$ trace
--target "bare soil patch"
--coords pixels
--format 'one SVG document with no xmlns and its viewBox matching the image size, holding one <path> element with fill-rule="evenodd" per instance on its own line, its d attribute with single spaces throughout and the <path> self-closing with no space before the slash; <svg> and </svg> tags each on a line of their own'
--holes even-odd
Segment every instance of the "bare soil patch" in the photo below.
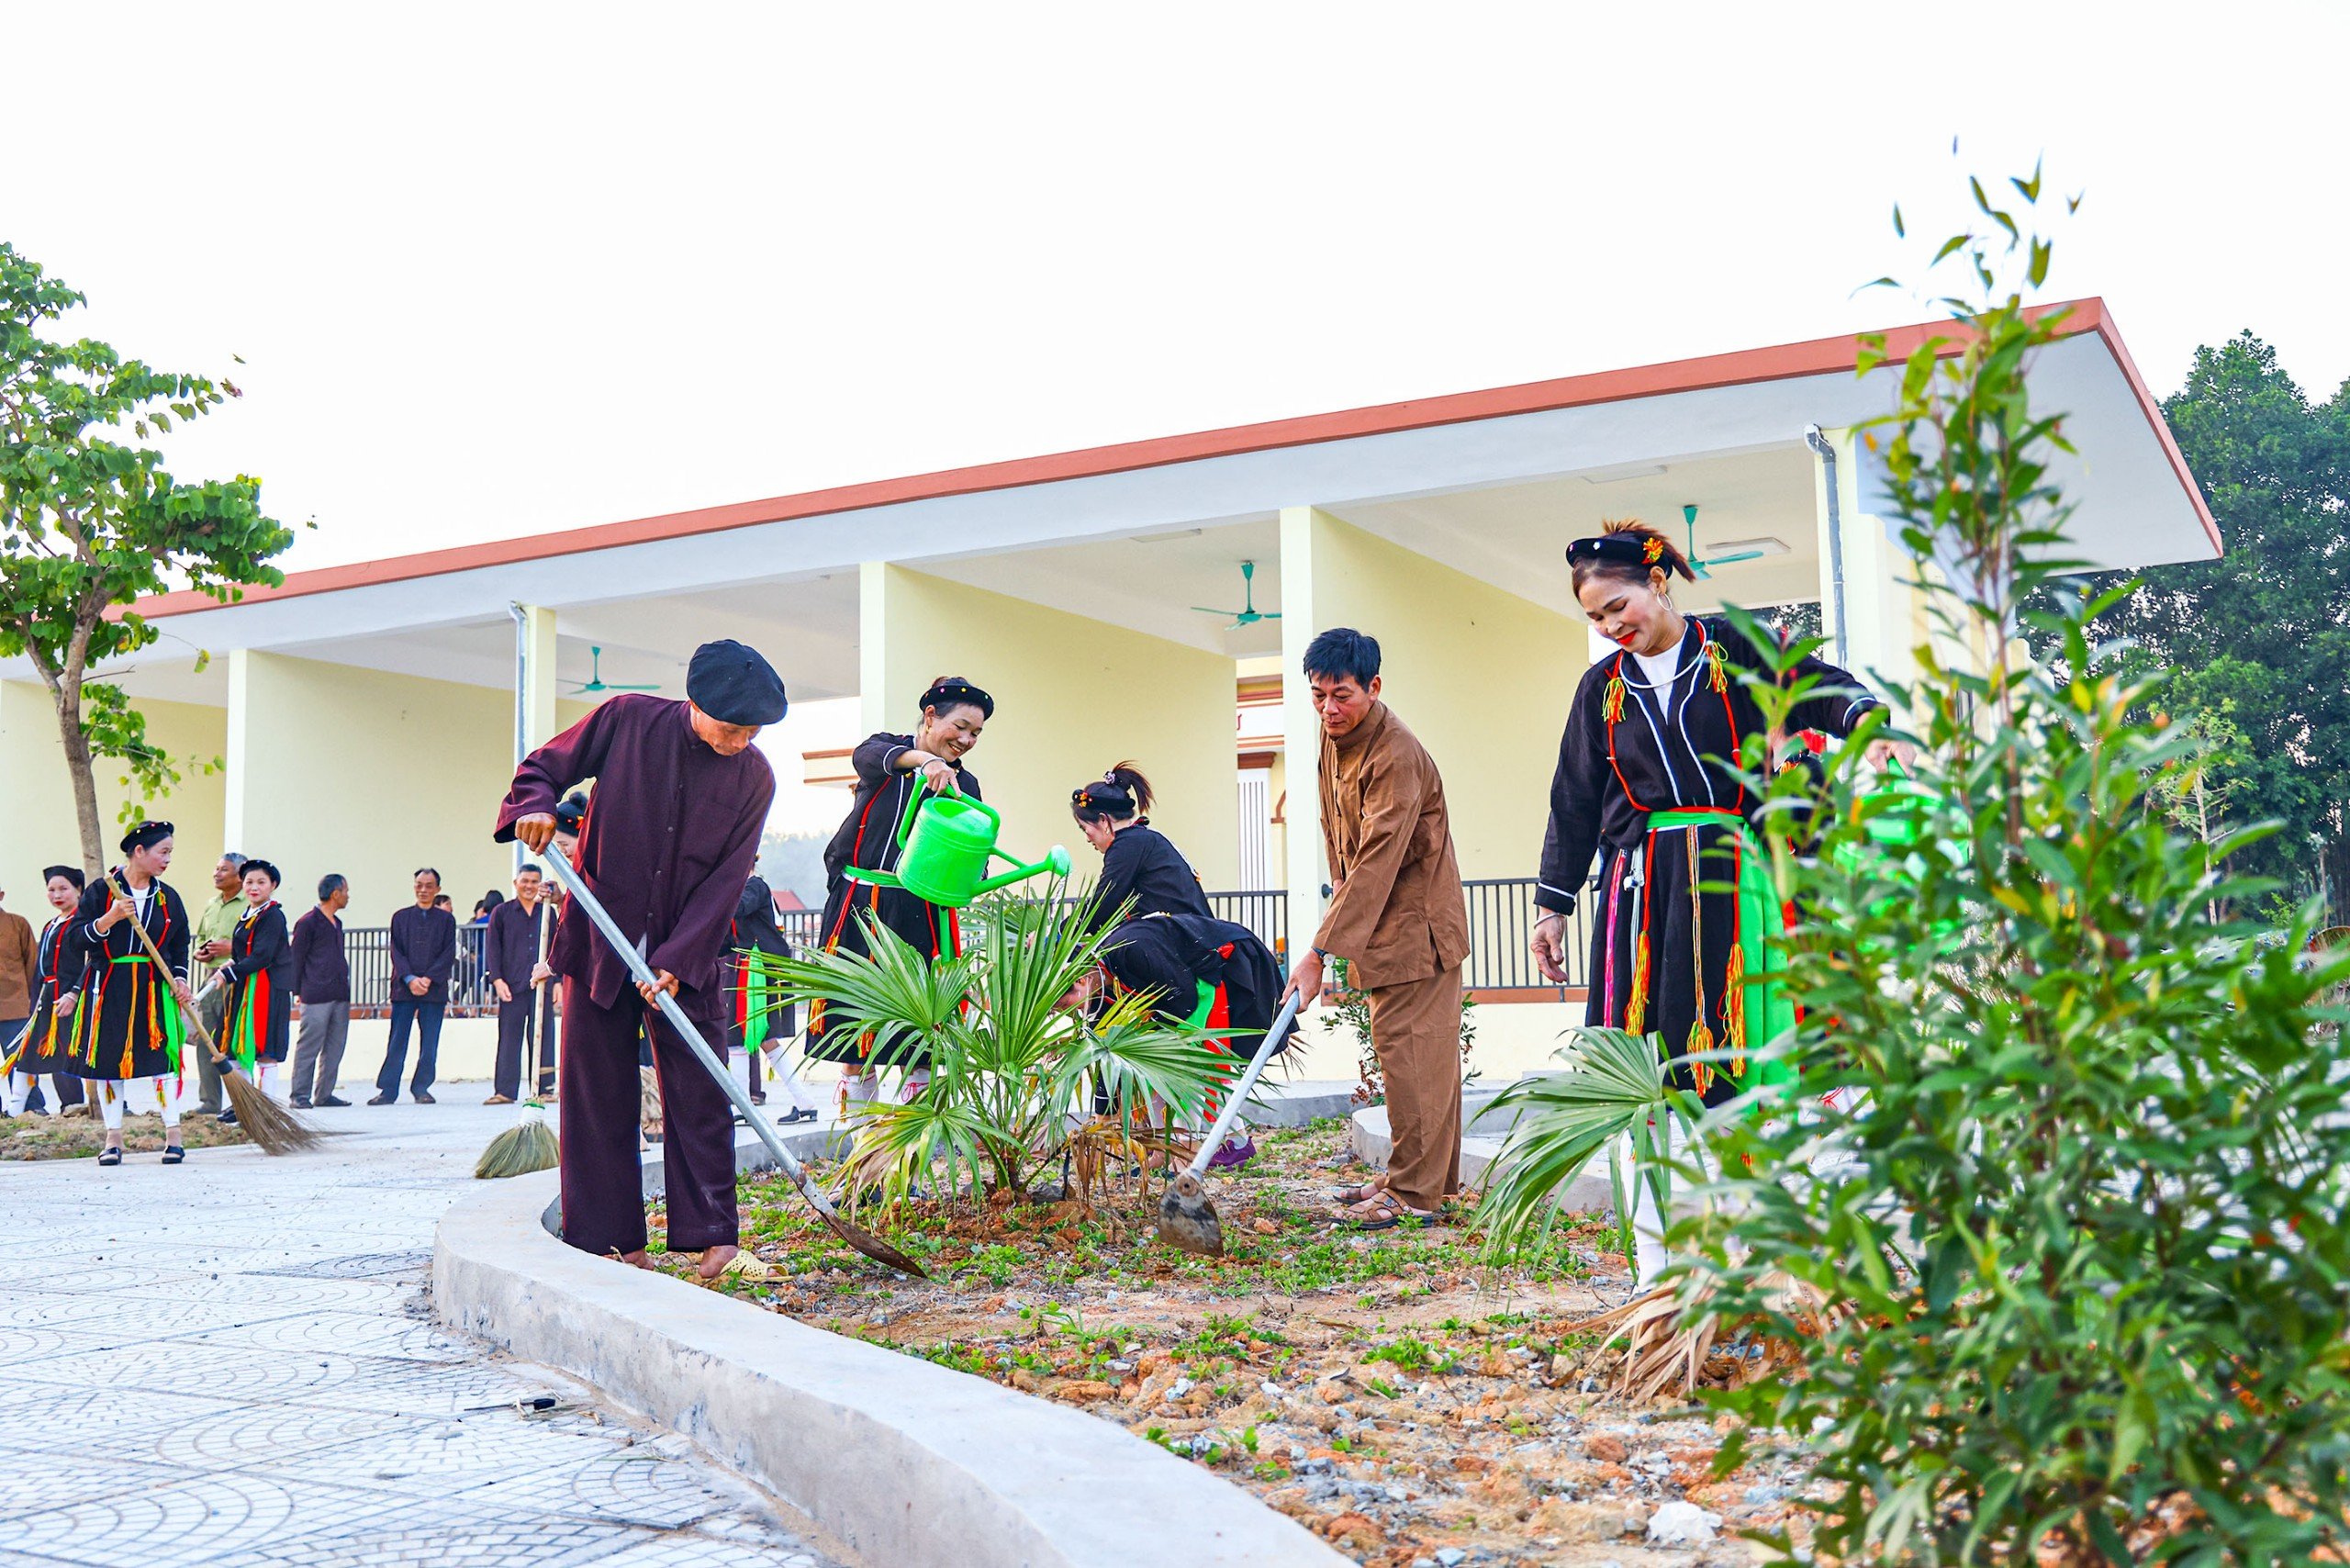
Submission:
<svg viewBox="0 0 2350 1568">
<path fill-rule="evenodd" d="M 0 1159 L 34 1160 L 95 1158 L 106 1142 L 104 1126 L 95 1114 L 51 1116 L 35 1114 L 0 1120 Z M 241 1127 L 221 1126 L 209 1117 L 184 1113 L 179 1130 L 181 1146 L 191 1151 L 250 1143 Z M 127 1114 L 123 1121 L 124 1147 L 129 1154 L 159 1154 L 166 1146 L 160 1114 Z"/>
<path fill-rule="evenodd" d="M 1221 1473 L 1374 1567 L 1748 1562 L 1755 1552 L 1736 1532 L 1783 1533 L 1803 1477 L 1796 1459 L 1760 1450 L 1744 1468 L 1718 1478 L 1712 1465 L 1728 1418 L 1686 1406 L 1631 1409 L 1600 1395 L 1612 1351 L 1574 1327 L 1632 1294 L 1624 1260 L 1595 1217 L 1562 1225 L 1538 1255 L 1498 1268 L 1480 1260 L 1483 1238 L 1458 1212 L 1451 1226 L 1361 1234 L 1334 1219 L 1328 1190 L 1362 1179 L 1337 1122 L 1258 1135 L 1259 1159 L 1212 1184 L 1230 1255 L 1193 1259 L 1155 1240 L 1158 1186 L 1128 1185 L 1113 1203 L 914 1206 L 903 1214 L 865 1216 L 933 1271 L 928 1282 L 889 1276 L 838 1245 L 780 1179 L 744 1180 L 744 1247 L 769 1268 L 767 1280 L 728 1279 L 716 1287 L 766 1308 L 1088 1411 Z M 1720 1517 L 1721 1540 L 1697 1548 L 1651 1548 L 1646 1534 L 1656 1509 L 1681 1501 Z M 659 1205 L 653 1207 L 655 1263 L 690 1280 L 692 1258 L 661 1253 Z"/>
</svg>

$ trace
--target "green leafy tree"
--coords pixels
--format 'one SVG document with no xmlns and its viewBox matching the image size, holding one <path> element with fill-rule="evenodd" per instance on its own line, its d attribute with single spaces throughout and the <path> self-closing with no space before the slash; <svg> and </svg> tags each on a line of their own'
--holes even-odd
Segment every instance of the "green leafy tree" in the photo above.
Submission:
<svg viewBox="0 0 2350 1568">
<path fill-rule="evenodd" d="M 1816 1530 L 1800 1560 L 1998 1563 L 2339 1562 L 2350 1540 L 2350 1137 L 2332 1043 L 2350 954 L 2311 955 L 2311 911 L 2292 911 L 2283 934 L 2232 917 L 2262 885 L 2236 874 L 2276 824 L 2233 829 L 2198 776 L 2242 751 L 2224 717 L 2165 723 L 2177 679 L 2091 636 L 2132 590 L 2124 583 L 2086 600 L 2060 577 L 2069 508 L 2049 477 L 2065 420 L 2032 406 L 2025 370 L 2062 323 L 2022 304 L 2045 280 L 2053 247 L 2030 231 L 2042 186 L 2037 171 L 2001 203 L 1971 184 L 1984 222 L 1940 250 L 1967 273 L 1948 334 L 1902 362 L 1897 410 L 1870 433 L 1937 626 L 1914 681 L 1890 689 L 1925 744 L 1908 780 L 1871 785 L 1857 775 L 1876 713 L 1812 776 L 1771 772 L 1758 735 L 1739 760 L 1762 807 L 1774 877 L 1805 918 L 1783 946 L 1802 1015 L 1788 1035 L 1762 1047 L 1798 1074 L 1703 1115 L 1673 1172 L 1703 1189 L 1666 1238 L 1686 1259 L 1679 1302 L 1688 1346 L 1732 1327 L 1800 1349 L 1774 1372 L 1705 1395 L 1745 1417 L 1716 1462 L 1734 1467 L 1759 1429 L 1808 1450 Z M 1587 1029 L 1568 1064 L 1512 1097 L 1525 1108 L 1487 1195 L 1491 1233 L 1521 1232 L 1553 1203 L 1560 1183 L 1636 1119 L 1695 1114 L 1662 1091 L 1651 1065 L 1659 1042 Z M 1798 641 L 1752 689 L 1774 726 L 1816 681 L 1792 679 Z M 1729 610 L 1759 648 L 1777 647 L 1759 622 Z M 1641 1179 L 1670 1159 L 1651 1137 Z M 2020 636 L 2054 656 L 2016 657 Z"/>
<path fill-rule="evenodd" d="M 2128 591 L 2095 619 L 2092 639 L 2131 638 L 2132 669 L 2173 671 L 2164 700 L 2174 718 L 2222 713 L 2243 731 L 2247 741 L 2217 769 L 2245 812 L 2283 823 L 2283 832 L 2243 850 L 2244 871 L 2277 879 L 2296 892 L 2324 887 L 2342 909 L 2350 879 L 2350 381 L 2327 404 L 2313 404 L 2278 364 L 2271 346 L 2247 331 L 2221 345 L 2199 349 L 2185 386 L 2163 404 L 2165 417 L 2222 532 L 2226 550 L 2221 560 L 2169 565 L 2092 580 L 2091 592 L 2130 581 Z"/>
<path fill-rule="evenodd" d="M 179 777 L 167 754 L 148 740 L 144 718 L 118 686 L 91 678 L 94 667 L 151 644 L 158 632 L 126 608 L 140 597 L 183 584 L 229 600 L 246 584 L 283 582 L 270 560 L 292 543 L 293 532 L 262 513 L 258 479 L 183 482 L 165 471 L 160 453 L 130 443 L 201 415 L 239 393 L 233 384 L 155 369 L 92 340 L 59 342 L 47 333 L 83 297 L 5 242 L 0 242 L 0 657 L 27 656 L 50 693 L 73 793 L 84 861 L 94 873 L 106 865 L 93 764 L 101 756 L 119 760 L 136 799 L 162 794 Z"/>
<path fill-rule="evenodd" d="M 2337 1560 L 2350 1542 L 2350 1129 L 2322 1025 L 2350 962 L 2303 958 L 2313 923 L 2304 909 L 2280 933 L 2231 916 L 2259 887 L 2237 875 L 2275 824 L 2202 838 L 2164 807 L 2205 745 L 2193 726 L 2156 721 L 2172 698 L 2160 673 L 2097 647 L 2090 631 L 2124 605 L 2126 585 L 2082 601 L 2055 577 L 2069 511 L 2048 466 L 2065 442 L 2064 416 L 2033 407 L 2024 372 L 2058 324 L 2022 304 L 2048 270 L 2037 173 L 1998 201 L 1975 184 L 1983 222 L 1942 249 L 1966 274 L 1949 332 L 1900 363 L 1898 407 L 1871 437 L 1886 454 L 1893 509 L 1941 625 L 1913 682 L 1893 689 L 1924 745 L 1911 781 L 1893 790 L 1860 778 L 1858 743 L 1834 754 L 1820 785 L 1796 772 L 1766 779 L 1758 743 L 1743 761 L 1770 818 L 1826 823 L 1809 859 L 1774 833 L 1774 874 L 1807 917 L 1785 945 L 1802 1020 L 1773 1047 L 1800 1072 L 1799 1093 L 1769 1089 L 1711 1119 L 1722 1177 L 1667 1239 L 1692 1253 L 1691 1300 L 1804 1349 L 1799 1364 L 1716 1400 L 1810 1450 L 1821 1561 L 2288 1563 Z M 2030 664 L 2012 652 L 2021 633 L 2061 657 Z M 1768 714 L 1801 694 L 1760 682 Z"/>
</svg>

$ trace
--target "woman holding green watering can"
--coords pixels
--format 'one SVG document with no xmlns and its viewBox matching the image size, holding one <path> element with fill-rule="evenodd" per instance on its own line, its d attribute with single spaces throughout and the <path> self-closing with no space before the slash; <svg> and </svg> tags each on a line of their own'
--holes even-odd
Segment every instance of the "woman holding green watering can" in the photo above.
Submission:
<svg viewBox="0 0 2350 1568">
<path fill-rule="evenodd" d="M 1765 935 L 1785 922 L 1750 815 L 1758 804 L 1718 758 L 1736 758 L 1741 738 L 1766 729 L 1740 672 L 1766 666 L 1760 653 L 1727 624 L 1685 615 L 1671 602 L 1670 577 L 1695 577 L 1683 554 L 1657 531 L 1627 520 L 1567 547 L 1575 589 L 1590 622 L 1620 648 L 1587 671 L 1575 694 L 1560 749 L 1536 902 L 1545 912 L 1530 944 L 1539 968 L 1555 982 L 1565 982 L 1563 925 L 1597 854 L 1586 1023 L 1661 1036 L 1674 1057 L 1720 1050 L 1731 1053 L 1722 1064 L 1691 1063 L 1679 1072 L 1682 1085 L 1718 1103 L 1746 1087 L 1745 1049 L 1763 1044 L 1793 1019 L 1784 988 L 1771 985 Z M 1794 678 L 1818 677 L 1822 685 L 1793 710 L 1789 726 L 1842 737 L 1876 701 L 1845 671 L 1807 656 Z M 1873 762 L 1893 753 L 1893 742 L 1872 745 Z"/>
<path fill-rule="evenodd" d="M 852 880 L 848 868 L 894 871 L 901 852 L 896 831 L 914 793 L 921 790 L 979 797 L 979 780 L 962 762 L 995 710 L 992 697 L 959 677 L 940 677 L 921 698 L 921 723 L 912 734 L 874 734 L 852 754 L 856 783 L 849 811 L 824 854 L 828 892 L 821 926 L 824 951 L 867 952 L 860 912 L 867 912 L 927 958 L 959 949 L 960 940 L 956 911 L 936 906 L 903 889 Z M 927 1062 L 902 1047 L 875 1058 L 868 1036 L 828 1029 L 822 1001 L 810 1010 L 807 1057 L 844 1064 L 843 1094 L 849 1103 L 874 1098 L 880 1068 L 907 1069 L 910 1097 L 927 1081 Z"/>
</svg>

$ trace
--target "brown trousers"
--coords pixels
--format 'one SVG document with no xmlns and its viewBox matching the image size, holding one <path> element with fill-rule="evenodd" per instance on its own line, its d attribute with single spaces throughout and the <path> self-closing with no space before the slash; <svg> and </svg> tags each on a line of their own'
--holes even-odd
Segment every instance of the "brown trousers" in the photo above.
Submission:
<svg viewBox="0 0 2350 1568">
<path fill-rule="evenodd" d="M 1423 980 L 1370 990 L 1368 996 L 1372 1040 L 1384 1080 L 1392 1147 L 1387 1169 L 1389 1191 L 1415 1209 L 1434 1212 L 1447 1196 L 1460 1191 L 1462 1124 L 1460 1046 L 1461 977 L 1458 968 Z"/>
</svg>

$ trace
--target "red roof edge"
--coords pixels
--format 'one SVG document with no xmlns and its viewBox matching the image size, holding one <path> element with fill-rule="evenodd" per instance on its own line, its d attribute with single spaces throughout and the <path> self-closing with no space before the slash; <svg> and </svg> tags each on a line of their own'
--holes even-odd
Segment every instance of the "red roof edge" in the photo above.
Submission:
<svg viewBox="0 0 2350 1568">
<path fill-rule="evenodd" d="M 1215 458 L 1536 412 L 1852 370 L 1863 334 L 1847 334 L 1762 348 L 1013 460 L 292 573 L 280 587 L 248 588 L 235 603 L 265 602 L 918 500 L 1038 485 Z M 2043 308 L 2070 310 L 2061 333 L 2098 332 L 2117 359 L 2216 544 L 2219 535 L 2156 406 L 2114 333 L 2101 298 L 2091 297 Z M 200 591 L 183 590 L 140 600 L 136 611 L 152 620 L 221 608 L 222 602 Z M 1902 357 L 1930 336 L 1949 336 L 1953 353 L 1964 329 L 1953 321 L 1903 326 L 1883 332 L 1888 355 Z"/>
</svg>

